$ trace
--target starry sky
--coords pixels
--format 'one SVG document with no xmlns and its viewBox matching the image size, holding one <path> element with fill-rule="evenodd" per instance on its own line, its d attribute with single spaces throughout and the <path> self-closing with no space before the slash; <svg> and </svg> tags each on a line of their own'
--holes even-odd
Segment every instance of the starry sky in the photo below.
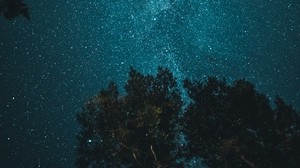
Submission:
<svg viewBox="0 0 300 168">
<path fill-rule="evenodd" d="M 156 0 L 60 0 L 52 1 L 42 0 L 38 1 L 24 0 L 29 5 L 32 21 L 20 17 L 10 22 L 0 17 L 0 145 L 0 167 L 22 168 L 29 167 L 49 167 L 54 168 L 67 167 L 74 167 L 76 146 L 77 142 L 75 137 L 80 128 L 75 119 L 85 101 L 104 87 L 112 80 L 118 84 L 120 91 L 124 92 L 124 86 L 130 65 L 144 73 L 155 73 L 158 65 L 170 68 L 180 83 L 185 78 L 202 80 L 209 76 L 225 77 L 229 83 L 240 78 L 244 78 L 254 83 L 258 91 L 268 95 L 271 102 L 275 95 L 280 95 L 287 103 L 292 105 L 299 111 L 300 105 L 300 0 Z"/>
</svg>

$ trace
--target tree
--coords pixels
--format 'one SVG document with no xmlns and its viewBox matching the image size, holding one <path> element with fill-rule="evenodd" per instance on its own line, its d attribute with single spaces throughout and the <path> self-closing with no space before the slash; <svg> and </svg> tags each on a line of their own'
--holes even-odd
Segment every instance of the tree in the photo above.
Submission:
<svg viewBox="0 0 300 168">
<path fill-rule="evenodd" d="M 265 95 L 259 94 L 251 83 L 244 80 L 238 80 L 232 86 L 228 86 L 225 81 L 221 81 L 210 77 L 206 83 L 196 82 L 185 80 L 184 85 L 192 101 L 187 108 L 184 116 L 185 124 L 185 132 L 187 136 L 188 142 L 189 157 L 199 156 L 203 158 L 206 164 L 210 167 L 299 167 L 300 152 L 299 151 L 299 116 L 293 108 L 284 104 L 282 99 L 277 97 L 275 102 L 276 107 L 273 111 Z"/>
<path fill-rule="evenodd" d="M 129 75 L 129 79 L 125 88 L 127 94 L 124 96 L 119 96 L 116 85 L 112 82 L 106 90 L 101 90 L 99 94 L 88 101 L 82 111 L 77 118 L 78 122 L 82 125 L 81 131 L 78 135 L 79 144 L 77 161 L 76 163 L 77 167 L 120 167 L 124 166 L 131 167 L 173 167 L 176 163 L 175 148 L 176 144 L 175 139 L 176 134 L 174 130 L 178 115 L 181 109 L 181 100 L 175 79 L 170 71 L 162 68 L 158 68 L 157 76 L 143 75 L 131 68 Z"/>
<path fill-rule="evenodd" d="M 20 15 L 21 15 L 30 20 L 29 9 L 25 3 L 24 4 L 23 0 L 0 0 L 0 12 L 6 19 L 11 20 L 15 18 Z"/>
<path fill-rule="evenodd" d="M 157 75 L 143 75 L 131 67 L 129 74 L 129 78 L 125 87 L 126 95 L 119 95 L 117 87 L 112 81 L 107 88 L 100 91 L 98 95 L 91 98 L 85 105 L 81 113 L 77 115 L 77 120 L 81 125 L 81 130 L 77 137 L 79 142 L 76 165 L 78 167 L 127 167 L 136 168 L 147 167 L 151 168 L 172 167 L 183 167 L 182 160 L 203 160 L 208 167 L 252 167 L 288 167 L 295 168 L 300 166 L 300 118 L 297 112 L 280 98 L 276 96 L 275 103 L 275 108 L 272 108 L 266 96 L 257 92 L 253 84 L 243 79 L 235 81 L 232 85 L 228 85 L 225 80 L 221 80 L 211 77 L 204 82 L 185 80 L 184 85 L 190 99 L 189 104 L 184 108 L 175 78 L 169 70 L 159 67 Z M 178 136 L 179 132 L 178 128 L 183 128 L 183 133 L 186 138 L 186 146 L 179 148 Z"/>
</svg>

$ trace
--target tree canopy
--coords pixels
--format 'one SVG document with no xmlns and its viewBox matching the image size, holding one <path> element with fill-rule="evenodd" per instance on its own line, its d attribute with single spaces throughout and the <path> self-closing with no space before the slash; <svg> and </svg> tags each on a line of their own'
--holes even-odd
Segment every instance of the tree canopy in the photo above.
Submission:
<svg viewBox="0 0 300 168">
<path fill-rule="evenodd" d="M 130 167 L 134 168 L 149 167 L 161 168 L 166 167 L 185 167 L 181 160 L 196 158 L 203 158 L 204 163 L 209 167 L 300 167 L 300 121 L 298 113 L 292 107 L 288 105 L 278 96 L 275 100 L 275 107 L 272 108 L 266 96 L 256 91 L 254 85 L 245 80 L 237 80 L 232 85 L 228 85 L 225 80 L 221 80 L 211 77 L 204 82 L 185 80 L 183 84 L 190 99 L 187 106 L 183 106 L 183 101 L 176 80 L 171 72 L 167 69 L 159 67 L 156 75 L 143 75 L 131 67 L 129 77 L 125 87 L 126 95 L 120 95 L 115 83 L 110 83 L 107 89 L 102 89 L 99 94 L 91 98 L 85 105 L 77 117 L 77 121 L 81 124 L 81 129 L 77 136 L 79 142 L 76 165 L 78 167 Z M 186 145 L 182 146 L 178 139 L 181 131 L 186 138 Z"/>
<path fill-rule="evenodd" d="M 6 19 L 11 20 L 15 18 L 20 15 L 24 16 L 26 19 L 30 20 L 29 9 L 27 6 L 28 5 L 24 3 L 23 0 L 0 0 L 0 11 L 1 15 L 3 15 Z"/>
<path fill-rule="evenodd" d="M 266 96 L 257 92 L 254 88 L 254 85 L 244 80 L 236 80 L 232 86 L 226 85 L 226 81 L 220 81 L 214 78 L 209 78 L 205 84 L 197 82 L 185 81 L 184 85 L 192 101 L 187 108 L 184 116 L 185 130 L 188 141 L 188 149 L 191 156 L 195 155 L 204 158 L 206 164 L 210 167 L 279 167 L 299 167 L 300 151 L 300 129 L 299 116 L 291 106 L 286 105 L 282 99 L 277 96 L 275 102 L 275 109 L 272 109 Z"/>
<path fill-rule="evenodd" d="M 174 167 L 176 164 L 176 157 L 173 150 L 175 149 L 175 126 L 182 103 L 175 79 L 172 74 L 167 69 L 159 68 L 157 76 L 143 75 L 131 68 L 129 75 L 129 79 L 125 87 L 127 95 L 123 96 L 119 96 L 116 85 L 111 82 L 107 89 L 101 90 L 99 94 L 88 101 L 82 111 L 78 116 L 77 119 L 82 126 L 82 130 L 78 136 L 80 143 L 78 150 L 78 158 L 76 163 L 77 167 L 120 167 L 124 166 L 133 167 Z"/>
</svg>

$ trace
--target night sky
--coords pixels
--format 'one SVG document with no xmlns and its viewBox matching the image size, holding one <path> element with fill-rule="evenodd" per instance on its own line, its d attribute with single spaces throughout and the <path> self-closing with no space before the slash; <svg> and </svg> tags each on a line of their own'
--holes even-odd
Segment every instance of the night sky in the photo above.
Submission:
<svg viewBox="0 0 300 168">
<path fill-rule="evenodd" d="M 104 87 L 112 80 L 117 82 L 121 92 L 128 75 L 129 67 L 132 66 L 142 72 L 153 74 L 159 65 L 170 68 L 180 82 L 185 78 L 204 80 L 208 76 L 225 77 L 229 83 L 236 79 L 244 78 L 254 83 L 258 91 L 268 95 L 272 102 L 275 95 L 280 95 L 289 104 L 300 111 L 300 0 L 84 0 L 58 0 L 54 1 L 44 0 L 37 1 L 24 0 L 29 5 L 32 20 L 28 21 L 21 16 L 11 22 L 0 17 L 0 167 L 20 168 L 37 167 L 57 168 L 66 167 L 74 167 L 76 146 L 77 142 L 75 137 L 80 128 L 75 119 L 85 101 Z"/>
</svg>

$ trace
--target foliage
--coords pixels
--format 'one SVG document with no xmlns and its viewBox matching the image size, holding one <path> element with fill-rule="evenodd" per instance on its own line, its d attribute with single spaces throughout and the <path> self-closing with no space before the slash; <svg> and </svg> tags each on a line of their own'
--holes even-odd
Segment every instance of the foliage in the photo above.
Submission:
<svg viewBox="0 0 300 168">
<path fill-rule="evenodd" d="M 286 105 L 281 98 L 276 97 L 274 110 L 270 105 L 266 96 L 257 92 L 252 84 L 244 80 L 237 80 L 232 85 L 228 85 L 225 80 L 220 80 L 211 77 L 204 82 L 185 80 L 184 85 L 190 99 L 188 106 L 184 109 L 179 90 L 175 79 L 169 70 L 159 67 L 156 75 L 144 75 L 131 68 L 129 74 L 129 78 L 125 87 L 126 92 L 124 96 L 119 95 L 116 84 L 112 83 L 106 89 L 102 90 L 88 101 L 77 118 L 82 127 L 78 137 L 79 143 L 76 166 L 81 167 L 130 167 L 134 168 L 147 167 L 182 167 L 186 165 L 193 167 L 192 163 L 196 160 L 201 160 L 209 167 L 300 167 L 300 121 L 299 116 L 291 106 Z M 187 142 L 185 147 L 179 147 L 178 136 L 182 130 Z M 190 163 L 179 164 L 177 160 L 186 160 Z M 183 108 L 183 118 L 178 117 Z"/>
<path fill-rule="evenodd" d="M 11 20 L 15 18 L 20 15 L 21 15 L 30 20 L 29 10 L 27 6 L 23 1 L 24 0 L 0 0 L 0 12 L 6 19 Z"/>
<path fill-rule="evenodd" d="M 89 100 L 80 114 L 77 119 L 82 126 L 82 130 L 78 136 L 80 143 L 78 151 L 77 167 L 119 167 L 123 166 L 134 167 L 170 167 L 174 166 L 176 159 L 174 152 L 173 152 L 175 144 L 175 132 L 174 128 L 182 103 L 176 86 L 176 82 L 173 76 L 167 69 L 159 68 L 158 73 L 155 77 L 150 75 L 145 76 L 131 68 L 128 82 L 126 88 L 127 95 L 123 96 L 119 96 L 116 85 L 112 83 L 109 85 L 108 89 L 100 91 L 98 95 Z"/>
<path fill-rule="evenodd" d="M 299 117 L 295 110 L 291 107 L 286 105 L 281 98 L 277 97 L 275 102 L 276 107 L 273 111 L 266 97 L 256 91 L 251 83 L 244 80 L 238 80 L 231 86 L 226 85 L 226 81 L 220 81 L 214 78 L 209 78 L 205 84 L 198 82 L 185 81 L 184 85 L 187 90 L 192 102 L 187 108 L 184 116 L 186 133 L 188 140 L 188 149 L 190 153 L 189 157 L 198 156 L 204 158 L 205 163 L 210 167 L 299 167 L 300 163 L 299 139 L 300 135 L 299 122 Z"/>
</svg>

